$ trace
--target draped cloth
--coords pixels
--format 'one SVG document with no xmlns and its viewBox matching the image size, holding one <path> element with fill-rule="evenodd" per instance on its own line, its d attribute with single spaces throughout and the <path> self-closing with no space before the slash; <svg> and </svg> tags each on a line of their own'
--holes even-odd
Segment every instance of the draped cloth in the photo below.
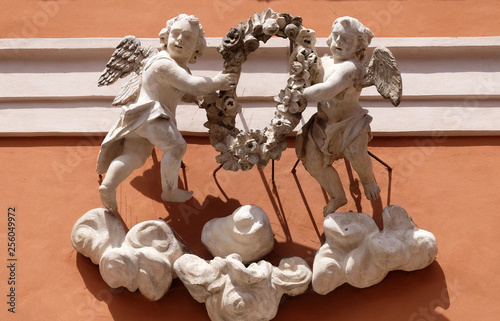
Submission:
<svg viewBox="0 0 500 321">
<path fill-rule="evenodd" d="M 142 126 L 146 126 L 152 121 L 156 119 L 161 118 L 176 124 L 175 120 L 175 116 L 169 108 L 157 101 L 151 100 L 149 101 L 122 106 L 122 112 L 119 119 L 107 134 L 101 146 L 97 162 L 97 173 L 102 174 L 106 172 L 112 160 L 121 155 L 123 151 L 124 141 L 126 137 Z M 144 68 L 144 72 L 156 61 L 160 59 L 172 59 L 166 55 L 159 54 L 149 60 Z"/>
<path fill-rule="evenodd" d="M 300 160 L 305 156 L 307 143 L 310 141 L 324 154 L 326 163 L 330 164 L 332 162 L 343 157 L 345 148 L 357 137 L 364 134 L 369 135 L 369 141 L 372 137 L 370 126 L 372 119 L 367 110 L 363 110 L 363 112 L 338 122 L 326 122 L 318 116 L 318 113 L 314 114 L 306 124 L 302 128 L 297 137 L 296 144 L 296 150 L 297 156 Z"/>
</svg>

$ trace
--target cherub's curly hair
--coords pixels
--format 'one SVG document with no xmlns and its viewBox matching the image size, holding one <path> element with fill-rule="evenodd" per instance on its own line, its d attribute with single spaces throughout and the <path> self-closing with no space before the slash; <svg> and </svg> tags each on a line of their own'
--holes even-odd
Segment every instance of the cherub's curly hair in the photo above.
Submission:
<svg viewBox="0 0 500 321">
<path fill-rule="evenodd" d="M 372 39 L 374 35 L 371 30 L 366 27 L 360 22 L 356 19 L 351 17 L 345 16 L 347 17 L 343 17 L 337 18 L 334 22 L 332 26 L 332 31 L 336 24 L 342 24 L 343 27 L 355 30 L 358 34 L 358 47 L 356 51 L 356 58 L 362 61 L 365 57 L 365 52 Z M 327 41 L 328 45 L 330 46 L 332 40 L 330 35 Z"/>
<path fill-rule="evenodd" d="M 204 31 L 199 21 L 194 15 L 181 14 L 167 21 L 166 27 L 161 30 L 159 34 L 160 41 L 164 47 L 166 47 L 168 40 L 169 35 L 173 24 L 178 21 L 183 19 L 187 20 L 190 24 L 198 27 L 199 29 L 197 43 L 194 54 L 188 62 L 192 64 L 195 63 L 197 58 L 202 56 L 203 52 L 206 47 L 206 41 L 204 35 Z"/>
</svg>

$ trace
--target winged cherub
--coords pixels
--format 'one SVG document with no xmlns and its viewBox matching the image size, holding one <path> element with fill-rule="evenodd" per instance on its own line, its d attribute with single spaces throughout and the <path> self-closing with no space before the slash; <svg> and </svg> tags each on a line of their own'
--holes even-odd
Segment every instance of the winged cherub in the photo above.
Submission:
<svg viewBox="0 0 500 321">
<path fill-rule="evenodd" d="M 402 90 L 401 77 L 395 61 L 390 51 L 382 47 L 376 48 L 369 63 L 363 63 L 365 52 L 374 34 L 356 19 L 349 17 L 341 17 L 334 21 L 331 34 L 327 40 L 332 56 L 323 57 L 321 61 L 324 71 L 315 84 L 304 89 L 303 96 L 307 101 L 318 101 L 318 110 L 304 126 L 297 137 L 296 148 L 297 155 L 307 170 L 329 194 L 330 199 L 324 210 L 324 215 L 335 212 L 338 208 L 348 203 L 338 174 L 331 164 L 336 160 L 345 157 L 351 164 L 359 176 L 367 199 L 371 200 L 379 198 L 380 190 L 374 178 L 371 160 L 366 147 L 372 137 L 370 125 L 372 118 L 358 103 L 362 88 L 375 84 L 382 97 L 390 99 L 395 107 L 399 104 Z"/>
<path fill-rule="evenodd" d="M 182 158 L 185 153 L 187 145 L 176 125 L 175 113 L 177 105 L 181 100 L 192 101 L 194 97 L 219 90 L 228 90 L 234 87 L 237 79 L 235 74 L 217 74 L 214 78 L 193 76 L 187 66 L 188 63 L 194 63 L 206 46 L 203 28 L 196 17 L 182 14 L 166 22 L 166 28 L 162 29 L 159 35 L 162 46 L 159 52 L 154 49 L 141 47 L 139 42 L 134 36 L 128 36 L 123 39 L 116 49 L 99 81 L 99 86 L 108 85 L 132 73 L 132 77 L 117 96 L 112 104 L 124 106 L 119 120 L 108 133 L 102 144 L 97 163 L 98 174 L 107 173 L 99 188 L 101 201 L 106 208 L 117 211 L 116 189 L 133 171 L 143 165 L 156 145 L 162 151 L 161 168 L 162 200 L 172 202 L 184 202 L 192 197 L 192 191 L 178 189 L 178 174 Z"/>
</svg>

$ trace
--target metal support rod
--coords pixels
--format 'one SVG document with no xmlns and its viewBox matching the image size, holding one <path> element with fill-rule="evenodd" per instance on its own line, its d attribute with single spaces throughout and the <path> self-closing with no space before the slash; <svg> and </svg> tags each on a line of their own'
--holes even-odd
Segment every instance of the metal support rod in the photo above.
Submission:
<svg viewBox="0 0 500 321">
<path fill-rule="evenodd" d="M 378 157 L 369 151 L 368 150 L 368 154 L 377 161 L 381 164 L 386 167 L 386 169 L 390 172 L 392 172 L 392 168 L 386 163 Z"/>
<path fill-rule="evenodd" d="M 275 180 L 275 161 L 276 160 L 272 159 L 272 176 L 271 180 L 274 184 Z"/>
<path fill-rule="evenodd" d="M 297 160 L 294 165 L 291 171 L 291 173 L 295 173 L 296 172 L 296 168 L 300 161 L 300 159 L 297 159 Z"/>
<path fill-rule="evenodd" d="M 213 171 L 213 176 L 215 180 L 216 178 L 216 173 L 221 169 L 223 165 L 222 164 L 220 165 Z"/>
<path fill-rule="evenodd" d="M 369 151 L 368 150 L 368 154 L 374 159 L 384 166 L 385 166 L 388 171 L 391 172 L 392 172 L 392 167 L 391 167 L 385 162 L 381 159 Z M 294 165 L 291 171 L 291 173 L 295 173 L 296 172 L 296 168 L 299 162 L 300 162 L 300 158 L 299 160 L 298 158 Z"/>
</svg>

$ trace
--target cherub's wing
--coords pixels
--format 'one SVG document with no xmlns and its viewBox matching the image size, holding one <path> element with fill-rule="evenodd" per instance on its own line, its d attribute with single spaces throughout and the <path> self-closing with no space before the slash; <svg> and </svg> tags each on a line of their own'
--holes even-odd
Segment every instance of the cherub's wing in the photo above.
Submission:
<svg viewBox="0 0 500 321">
<path fill-rule="evenodd" d="M 135 99 L 139 91 L 141 83 L 141 76 L 143 63 L 145 59 L 155 54 L 157 50 L 151 47 L 143 48 L 139 40 L 134 36 L 126 36 L 121 41 L 113 53 L 98 81 L 98 86 L 106 86 L 114 83 L 119 79 L 127 76 L 132 73 L 132 78 L 123 86 L 113 102 L 113 105 L 123 105 L 132 100 Z"/>
<path fill-rule="evenodd" d="M 119 93 L 115 97 L 113 101 L 112 105 L 118 106 L 125 105 L 129 102 L 134 101 L 137 97 L 140 91 L 142 75 L 142 72 L 137 72 L 139 73 L 134 72 L 128 82 L 122 86 Z"/>
<path fill-rule="evenodd" d="M 371 59 L 365 71 L 364 81 L 363 86 L 365 87 L 375 85 L 378 91 L 384 98 L 389 99 L 394 106 L 398 106 L 401 100 L 402 92 L 402 81 L 398 66 L 394 57 L 388 49 L 384 47 L 377 47 L 374 51 Z"/>
</svg>

